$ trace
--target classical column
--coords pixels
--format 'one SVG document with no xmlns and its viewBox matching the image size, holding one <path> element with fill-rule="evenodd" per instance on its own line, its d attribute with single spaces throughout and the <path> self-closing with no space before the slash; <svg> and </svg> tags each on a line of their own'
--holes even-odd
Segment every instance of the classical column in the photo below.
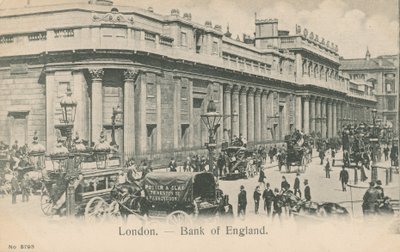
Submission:
<svg viewBox="0 0 400 252">
<path fill-rule="evenodd" d="M 310 97 L 310 133 L 313 132 L 315 133 L 316 131 L 316 111 L 315 104 L 316 100 L 314 96 Z"/>
<path fill-rule="evenodd" d="M 333 122 L 332 109 L 332 101 L 330 100 L 328 100 L 327 105 L 327 120 L 328 134 L 328 138 L 331 138 L 332 137 L 332 133 L 333 129 L 332 128 L 333 124 L 332 120 Z"/>
<path fill-rule="evenodd" d="M 327 113 L 326 104 L 326 100 L 324 97 L 321 101 L 321 134 L 322 138 L 327 138 Z"/>
<path fill-rule="evenodd" d="M 239 101 L 239 110 L 240 108 L 239 117 L 239 128 L 241 136 L 247 138 L 247 87 L 243 87 L 245 86 L 241 87 Z"/>
<path fill-rule="evenodd" d="M 192 79 L 188 79 L 188 91 L 189 117 L 189 123 L 188 147 L 191 148 L 194 146 L 194 135 L 193 111 L 193 81 Z"/>
<path fill-rule="evenodd" d="M 302 130 L 303 126 L 302 128 L 302 101 L 301 96 L 296 96 L 296 114 L 295 116 L 296 126 L 295 126 L 297 130 Z"/>
<path fill-rule="evenodd" d="M 342 130 L 342 101 L 339 101 L 337 104 L 337 126 L 338 130 Z"/>
<path fill-rule="evenodd" d="M 315 100 L 315 129 L 315 133 L 318 133 L 318 131 L 321 135 L 321 105 L 321 101 L 319 97 L 316 97 Z"/>
<path fill-rule="evenodd" d="M 156 74 L 155 78 L 156 80 L 154 84 L 155 84 L 156 88 L 156 126 L 157 124 L 156 133 L 156 150 L 157 152 L 161 152 L 162 148 L 162 132 L 161 128 L 165 125 L 162 125 L 162 102 L 161 85 L 162 85 L 158 80 L 157 82 L 158 77 Z M 178 139 L 178 142 L 173 144 L 176 144 L 176 146 L 179 146 L 180 142 L 181 130 L 181 118 L 180 109 L 176 109 L 177 113 L 174 113 L 177 118 L 176 122 L 177 126 L 177 127 L 174 132 Z M 180 99 L 181 91 L 181 87 L 179 84 L 179 89 L 177 92 L 176 90 L 178 86 L 175 86 L 175 97 L 177 94 L 178 98 L 176 100 L 176 104 L 177 108 L 181 108 L 181 97 Z"/>
<path fill-rule="evenodd" d="M 86 83 L 82 70 L 77 70 L 72 72 L 73 76 L 73 97 L 76 99 L 77 103 L 75 119 L 74 127 L 74 131 L 78 133 L 80 138 L 87 140 L 89 139 L 88 134 L 88 118 L 87 114 Z"/>
<path fill-rule="evenodd" d="M 182 81 L 180 77 L 175 77 L 174 80 L 175 84 L 174 86 L 173 107 L 173 112 L 171 113 L 173 116 L 173 140 L 173 145 L 175 149 L 178 149 L 180 144 L 181 126 L 181 96 L 181 81 Z M 161 115 L 157 116 L 157 117 L 161 118 Z M 161 98 L 161 93 L 160 96 Z"/>
<path fill-rule="evenodd" d="M 231 137 L 235 136 L 239 136 L 239 112 L 240 114 L 239 105 L 239 91 L 240 87 L 238 85 L 234 85 L 232 91 L 232 109 L 231 114 L 237 114 L 237 118 L 232 118 L 231 122 L 232 128 L 232 133 Z"/>
<path fill-rule="evenodd" d="M 124 129 L 123 133 L 124 155 L 124 160 L 127 160 L 135 155 L 135 110 L 134 106 L 135 102 L 134 97 L 134 82 L 137 76 L 138 71 L 130 69 L 124 71 L 124 96 L 123 117 Z"/>
<path fill-rule="evenodd" d="M 137 152 L 144 154 L 147 150 L 147 132 L 146 111 L 146 101 L 147 95 L 146 84 L 146 72 L 145 74 L 144 72 L 140 74 L 140 79 L 138 85 L 138 100 L 139 98 L 138 105 L 138 122 L 137 120 L 138 126 L 137 138 L 138 142 L 137 147 Z"/>
<path fill-rule="evenodd" d="M 225 84 L 224 87 L 224 99 L 223 103 L 224 115 L 233 115 L 231 109 L 231 100 L 232 90 L 232 86 L 228 84 Z M 233 133 L 231 131 L 231 117 L 226 116 L 225 118 L 224 116 L 224 121 L 223 123 L 224 127 L 223 132 L 224 130 L 224 139 L 230 142 L 232 136 L 229 134 Z"/>
<path fill-rule="evenodd" d="M 303 112 L 303 118 L 304 132 L 305 134 L 309 134 L 310 132 L 310 118 L 309 120 L 310 113 L 310 109 L 309 105 L 310 97 L 308 96 L 303 96 L 304 105 Z"/>
<path fill-rule="evenodd" d="M 268 134 L 267 130 L 268 122 L 267 124 L 268 108 L 267 101 L 268 95 L 268 91 L 266 90 L 262 90 L 261 97 L 261 139 L 262 141 L 266 141 L 267 139 L 267 134 Z"/>
<path fill-rule="evenodd" d="M 54 72 L 46 72 L 46 139 L 42 139 L 46 141 L 46 151 L 48 152 L 52 152 L 54 147 L 56 143 L 57 138 L 55 132 L 55 117 L 54 119 L 55 111 L 55 98 L 57 95 L 56 88 L 56 84 L 54 78 Z"/>
<path fill-rule="evenodd" d="M 249 88 L 248 90 L 247 105 L 247 138 L 248 142 L 254 142 L 254 128 L 255 130 L 254 121 L 254 90 L 253 88 Z"/>
<path fill-rule="evenodd" d="M 92 79 L 91 92 L 92 96 L 91 103 L 91 125 L 92 129 L 91 134 L 91 142 L 98 142 L 100 135 L 100 133 L 103 129 L 103 110 L 102 79 L 104 75 L 104 69 L 89 69 L 89 72 Z"/>
<path fill-rule="evenodd" d="M 259 142 L 262 140 L 261 137 L 261 130 L 262 126 L 261 121 L 261 91 L 260 89 L 256 89 L 255 93 L 254 104 L 255 126 L 254 137 L 255 142 Z"/>
<path fill-rule="evenodd" d="M 332 127 L 333 129 L 332 136 L 335 137 L 337 136 L 337 130 L 338 132 L 337 125 L 337 101 L 335 101 L 332 103 L 332 107 L 333 123 Z"/>
</svg>

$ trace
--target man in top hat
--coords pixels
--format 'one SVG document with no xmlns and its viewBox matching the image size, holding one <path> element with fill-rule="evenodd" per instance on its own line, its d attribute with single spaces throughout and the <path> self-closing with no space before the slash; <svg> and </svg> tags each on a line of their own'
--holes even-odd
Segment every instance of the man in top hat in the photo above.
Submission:
<svg viewBox="0 0 400 252">
<path fill-rule="evenodd" d="M 381 180 L 377 180 L 376 183 L 375 189 L 378 191 L 379 195 L 379 199 L 383 199 L 384 197 L 384 189 L 382 188 L 382 184 Z"/>
<path fill-rule="evenodd" d="M 241 185 L 240 188 L 240 193 L 238 195 L 238 217 L 245 217 L 247 204 L 247 197 L 245 189 L 243 185 Z"/>
<path fill-rule="evenodd" d="M 294 183 L 294 195 L 297 195 L 298 192 L 300 199 L 301 197 L 300 182 L 300 174 L 301 173 L 297 172 L 296 177 Z"/>
<path fill-rule="evenodd" d="M 340 179 L 342 186 L 342 191 L 346 191 L 347 184 L 349 179 L 349 175 L 347 169 L 346 171 L 344 164 L 340 173 L 339 181 Z"/>
<path fill-rule="evenodd" d="M 308 179 L 304 179 L 304 196 L 307 202 L 308 200 L 308 202 L 311 201 L 311 192 L 310 187 L 308 183 Z"/>
</svg>

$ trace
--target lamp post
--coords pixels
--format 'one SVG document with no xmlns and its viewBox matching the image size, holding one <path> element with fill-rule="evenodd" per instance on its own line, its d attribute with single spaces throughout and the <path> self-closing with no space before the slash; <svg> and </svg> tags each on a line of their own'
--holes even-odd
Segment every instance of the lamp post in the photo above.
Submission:
<svg viewBox="0 0 400 252">
<path fill-rule="evenodd" d="M 62 111 L 62 117 L 61 121 L 63 124 L 58 127 L 63 137 L 66 137 L 66 146 L 70 154 L 72 150 L 72 135 L 75 118 L 76 112 L 77 102 L 72 96 L 72 92 L 69 84 L 67 87 L 66 95 L 61 99 L 60 104 Z M 69 177 L 69 183 L 67 189 L 66 196 L 66 200 L 67 216 L 75 216 L 75 186 L 73 185 L 73 181 L 72 177 Z M 67 163 L 67 174 L 69 173 L 70 176 L 74 176 L 74 155 L 68 154 Z M 61 160 L 58 161 L 61 162 Z"/>
<path fill-rule="evenodd" d="M 201 119 L 207 128 L 209 141 L 206 145 L 207 148 L 209 153 L 209 168 L 216 176 L 218 179 L 218 173 L 215 173 L 214 169 L 213 160 L 213 155 L 214 151 L 216 148 L 216 141 L 215 136 L 217 131 L 220 126 L 220 122 L 222 118 L 232 117 L 231 116 L 232 115 L 224 115 L 217 112 L 216 105 L 213 100 L 210 100 L 208 105 L 207 107 L 207 111 L 205 114 L 201 115 Z M 234 112 L 233 117 L 238 115 Z"/>
<path fill-rule="evenodd" d="M 112 130 L 111 134 L 112 140 L 110 144 L 112 146 L 113 146 L 117 145 L 115 139 L 115 133 L 116 123 L 118 115 L 122 115 L 123 113 L 123 112 L 119 105 L 118 105 L 116 109 L 113 106 L 112 118 L 111 116 L 112 122 Z"/>
<path fill-rule="evenodd" d="M 213 153 L 216 147 L 216 143 L 215 134 L 220 125 L 220 120 L 222 119 L 223 115 L 219 114 L 216 110 L 216 106 L 213 100 L 210 100 L 208 105 L 207 107 L 207 111 L 205 114 L 201 115 L 201 118 L 203 122 L 207 128 L 209 136 L 209 140 L 206 144 L 209 154 L 209 169 L 211 169 L 212 173 L 215 174 L 214 172 L 213 157 Z"/>
<path fill-rule="evenodd" d="M 76 112 L 77 103 L 72 96 L 72 93 L 71 88 L 68 84 L 66 95 L 61 99 L 60 104 L 62 112 L 62 120 L 61 118 L 62 125 L 58 126 L 62 136 L 67 138 L 66 143 L 68 150 L 71 150 L 72 135 L 75 118 Z"/>
</svg>

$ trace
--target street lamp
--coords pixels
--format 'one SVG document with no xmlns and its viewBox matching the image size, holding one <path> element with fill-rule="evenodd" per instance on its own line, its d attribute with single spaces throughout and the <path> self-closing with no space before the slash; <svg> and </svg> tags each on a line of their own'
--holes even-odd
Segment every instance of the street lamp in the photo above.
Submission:
<svg viewBox="0 0 400 252">
<path fill-rule="evenodd" d="M 63 124 L 57 127 L 61 130 L 60 131 L 62 136 L 67 138 L 66 142 L 68 150 L 72 149 L 71 148 L 72 132 L 75 119 L 76 112 L 77 102 L 72 96 L 72 93 L 70 85 L 68 85 L 66 93 L 66 96 L 65 96 L 61 99 L 60 104 L 62 112 L 62 119 L 60 120 Z"/>
<path fill-rule="evenodd" d="M 113 106 L 112 118 L 111 116 L 112 122 L 112 130 L 111 134 L 112 140 L 110 144 L 112 146 L 113 146 L 117 145 L 115 139 L 115 131 L 116 123 L 118 115 L 122 115 L 123 113 L 123 112 L 119 105 L 118 105 L 116 109 Z"/>
<path fill-rule="evenodd" d="M 208 105 L 207 107 L 207 111 L 205 114 L 201 115 L 201 118 L 206 127 L 207 127 L 209 136 L 209 141 L 206 145 L 209 153 L 209 168 L 213 173 L 214 175 L 213 158 L 213 153 L 216 147 L 216 143 L 215 136 L 217 130 L 220 126 L 220 120 L 225 116 L 223 115 L 222 115 L 217 112 L 216 105 L 213 100 L 210 100 Z"/>
</svg>

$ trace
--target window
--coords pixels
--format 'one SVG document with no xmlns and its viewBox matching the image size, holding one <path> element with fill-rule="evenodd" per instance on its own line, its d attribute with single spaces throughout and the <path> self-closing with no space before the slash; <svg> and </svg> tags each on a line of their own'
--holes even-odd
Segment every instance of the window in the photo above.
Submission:
<svg viewBox="0 0 400 252">
<path fill-rule="evenodd" d="M 194 98 L 193 101 L 193 106 L 194 110 L 196 108 L 201 108 L 203 101 L 203 99 L 198 98 Z"/>
<path fill-rule="evenodd" d="M 385 76 L 385 81 L 386 93 L 394 93 L 396 91 L 395 88 L 395 80 L 394 76 L 395 75 L 389 74 Z"/>
<path fill-rule="evenodd" d="M 388 110 L 396 110 L 396 97 L 387 97 L 387 106 Z"/>
<path fill-rule="evenodd" d="M 146 90 L 147 96 L 148 98 L 152 98 L 156 97 L 156 88 L 154 84 L 152 83 L 148 83 L 147 86 Z"/>
<path fill-rule="evenodd" d="M 184 85 L 181 89 L 181 100 L 185 100 L 185 102 L 188 98 L 188 88 L 185 86 Z"/>
<path fill-rule="evenodd" d="M 187 45 L 187 34 L 185 32 L 181 32 L 181 46 L 186 47 Z"/>
<path fill-rule="evenodd" d="M 218 54 L 218 42 L 216 41 L 214 41 L 212 47 L 212 54 Z"/>
</svg>

